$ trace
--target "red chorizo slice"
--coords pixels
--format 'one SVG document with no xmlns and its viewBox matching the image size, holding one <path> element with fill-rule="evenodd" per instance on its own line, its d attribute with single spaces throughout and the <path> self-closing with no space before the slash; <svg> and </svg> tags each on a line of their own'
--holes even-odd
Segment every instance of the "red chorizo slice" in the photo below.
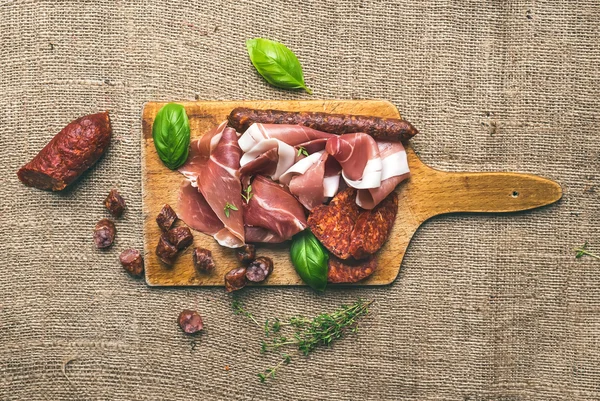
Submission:
<svg viewBox="0 0 600 401">
<path fill-rule="evenodd" d="M 379 250 L 388 238 L 391 232 L 396 216 L 398 208 L 398 198 L 396 193 L 394 191 L 372 210 L 362 210 L 358 217 L 351 235 L 351 242 L 349 252 L 355 259 L 363 259 L 373 254 Z"/>
<path fill-rule="evenodd" d="M 359 261 L 341 260 L 334 256 L 330 256 L 328 264 L 328 283 L 354 283 L 362 280 L 368 277 L 376 270 L 377 264 L 376 258 L 372 256 L 368 259 Z"/>
<path fill-rule="evenodd" d="M 116 228 L 114 224 L 111 220 L 107 219 L 101 219 L 96 225 L 94 231 L 94 241 L 98 249 L 102 249 L 110 247 L 113 243 L 115 238 L 116 232 Z"/>
<path fill-rule="evenodd" d="M 175 246 L 168 241 L 167 233 L 161 235 L 157 246 L 155 252 L 157 256 L 162 262 L 168 266 L 172 266 L 174 263 L 177 256 L 178 250 Z"/>
<path fill-rule="evenodd" d="M 346 259 L 350 257 L 351 236 L 355 222 L 359 214 L 359 209 L 355 202 L 356 191 L 351 188 L 347 188 L 336 195 L 332 200 L 329 205 L 322 205 L 318 206 L 312 210 L 308 218 L 307 223 L 315 237 L 334 255 L 342 259 Z"/>
<path fill-rule="evenodd" d="M 144 266 L 143 259 L 141 254 L 138 250 L 132 249 L 127 249 L 122 252 L 119 256 L 120 262 L 126 271 L 133 277 L 142 277 L 144 270 Z"/>
<path fill-rule="evenodd" d="M 205 273 L 210 272 L 214 270 L 216 266 L 210 250 L 198 247 L 193 250 L 193 262 L 196 269 L 200 271 Z"/>
<path fill-rule="evenodd" d="M 156 221 L 158 225 L 162 231 L 168 231 L 172 226 L 178 218 L 176 212 L 167 204 L 165 204 L 157 216 Z"/>
<path fill-rule="evenodd" d="M 116 189 L 112 189 L 109 193 L 107 197 L 104 202 L 105 206 L 114 217 L 119 217 L 123 214 L 125 207 L 125 201 Z"/>
<path fill-rule="evenodd" d="M 230 292 L 238 290 L 246 286 L 247 281 L 246 276 L 246 267 L 240 267 L 231 270 L 226 274 L 224 278 L 225 284 L 225 288 L 226 292 Z"/>
<path fill-rule="evenodd" d="M 246 244 L 236 249 L 236 256 L 238 261 L 244 265 L 249 263 L 255 259 L 256 257 L 256 250 L 255 245 L 250 244 Z"/>
<path fill-rule="evenodd" d="M 407 141 L 418 133 L 415 127 L 406 120 L 390 118 L 382 118 L 371 116 L 340 114 L 334 114 L 319 112 L 295 112 L 275 110 L 259 110 L 239 107 L 233 110 L 228 117 L 229 125 L 239 132 L 244 132 L 252 123 L 275 124 L 297 124 L 305 126 L 321 131 L 339 135 L 343 134 L 360 132 L 365 133 L 377 139 L 395 141 Z"/>
<path fill-rule="evenodd" d="M 111 139 L 112 131 L 108 111 L 85 116 L 75 120 L 62 129 L 32 160 L 21 168 L 17 173 L 19 180 L 26 185 L 45 190 L 58 191 L 62 190 L 72 183 L 85 171 L 98 161 L 109 145 Z"/>
<path fill-rule="evenodd" d="M 262 282 L 272 273 L 273 269 L 273 262 L 271 258 L 267 257 L 258 257 L 247 266 L 246 271 L 246 277 L 248 281 L 255 282 Z"/>
<path fill-rule="evenodd" d="M 167 234 L 168 241 L 175 246 L 178 250 L 182 250 L 193 243 L 193 235 L 188 227 L 177 227 L 168 231 Z"/>
</svg>

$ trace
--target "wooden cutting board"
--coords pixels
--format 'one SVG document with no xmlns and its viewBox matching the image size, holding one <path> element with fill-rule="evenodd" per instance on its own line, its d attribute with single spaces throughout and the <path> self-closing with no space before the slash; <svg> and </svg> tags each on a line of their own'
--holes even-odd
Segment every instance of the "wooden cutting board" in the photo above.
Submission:
<svg viewBox="0 0 600 401">
<path fill-rule="evenodd" d="M 560 199 L 562 194 L 561 188 L 557 183 L 534 175 L 513 173 L 452 173 L 435 170 L 422 163 L 410 146 L 407 146 L 408 162 L 413 176 L 396 188 L 399 195 L 399 210 L 390 238 L 378 253 L 378 268 L 371 277 L 356 285 L 383 285 L 391 283 L 397 277 L 404 254 L 414 233 L 423 222 L 436 215 L 455 212 L 512 212 L 530 209 L 550 204 Z M 181 252 L 174 266 L 170 268 L 160 263 L 154 252 L 161 233 L 154 219 L 164 204 L 168 202 L 176 211 L 179 187 L 184 179 L 182 175 L 165 167 L 157 155 L 152 138 L 152 124 L 158 111 L 165 103 L 150 102 L 144 105 L 142 120 L 143 135 L 142 152 L 144 235 L 145 271 L 147 284 L 154 286 L 222 286 L 224 273 L 238 266 L 233 250 L 222 247 L 210 236 L 194 231 L 194 245 Z M 315 101 L 217 101 L 181 102 L 186 109 L 189 119 L 192 139 L 199 137 L 224 120 L 233 108 L 241 106 L 265 109 L 275 109 L 295 111 L 318 111 L 391 117 L 400 117 L 398 110 L 390 102 L 375 100 L 319 100 Z M 289 244 L 257 246 L 257 254 L 272 257 L 275 267 L 273 273 L 263 285 L 303 285 L 302 281 L 296 273 L 289 257 Z M 191 253 L 194 246 L 210 249 L 216 262 L 217 270 L 210 274 L 198 273 L 193 266 Z"/>
</svg>

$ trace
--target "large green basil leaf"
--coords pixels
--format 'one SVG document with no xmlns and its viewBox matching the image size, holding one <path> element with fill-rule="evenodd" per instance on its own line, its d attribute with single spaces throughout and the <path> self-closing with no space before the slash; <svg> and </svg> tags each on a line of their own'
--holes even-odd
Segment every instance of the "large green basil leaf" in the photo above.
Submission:
<svg viewBox="0 0 600 401">
<path fill-rule="evenodd" d="M 277 87 L 288 89 L 294 89 L 301 88 L 312 95 L 312 90 L 305 85 L 302 68 L 297 58 L 291 50 L 281 43 L 262 38 L 248 39 L 246 45 L 249 56 L 252 63 L 260 74 L 271 84 Z"/>
<path fill-rule="evenodd" d="M 309 228 L 293 236 L 290 252 L 292 262 L 298 273 L 304 282 L 315 290 L 324 291 L 327 283 L 328 263 L 329 256 L 327 251 L 312 233 Z"/>
<path fill-rule="evenodd" d="M 153 138 L 155 147 L 160 158 L 168 168 L 173 170 L 184 164 L 188 157 L 190 140 L 190 128 L 187 114 L 183 106 L 175 103 L 168 103 L 160 109 L 155 118 L 152 129 Z"/>
</svg>

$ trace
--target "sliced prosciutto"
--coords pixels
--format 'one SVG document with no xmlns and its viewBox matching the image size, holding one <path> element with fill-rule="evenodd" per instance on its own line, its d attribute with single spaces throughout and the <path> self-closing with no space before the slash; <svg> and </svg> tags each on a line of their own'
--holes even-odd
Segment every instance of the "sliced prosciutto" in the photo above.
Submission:
<svg viewBox="0 0 600 401">
<path fill-rule="evenodd" d="M 178 206 L 178 215 L 189 227 L 207 234 L 213 235 L 223 229 L 224 225 L 212 209 L 204 197 L 197 188 L 193 187 L 191 182 L 186 180 L 180 188 Z"/>
<path fill-rule="evenodd" d="M 240 161 L 242 153 L 237 141 L 237 135 L 234 129 L 227 127 L 223 132 L 221 138 L 208 159 L 198 179 L 198 189 L 219 220 L 223 223 L 224 228 L 215 234 L 215 238 L 221 245 L 232 248 L 242 246 L 245 241 L 243 211 L 243 203 L 241 195 L 242 190 L 239 173 Z"/>
<path fill-rule="evenodd" d="M 194 187 L 197 186 L 196 181 L 198 176 L 203 169 L 210 156 L 211 151 L 215 149 L 221 138 L 223 132 L 227 124 L 227 121 L 223 121 L 219 126 L 213 128 L 200 138 L 195 140 L 190 143 L 190 149 L 187 161 L 178 169 L 182 174 L 188 178 Z"/>
<path fill-rule="evenodd" d="M 244 221 L 246 225 L 246 229 L 251 231 L 253 236 L 262 236 L 262 240 L 255 242 L 281 242 L 290 238 L 295 234 L 306 228 L 306 221 L 304 209 L 297 199 L 288 192 L 280 185 L 262 176 L 257 176 L 252 183 L 252 195 L 249 201 L 245 206 L 244 211 Z M 269 236 L 268 241 L 265 236 Z M 255 230 L 259 228 L 263 230 Z"/>
<path fill-rule="evenodd" d="M 257 123 L 250 126 L 239 139 L 240 148 L 245 152 L 249 152 L 254 146 L 267 139 L 277 139 L 289 145 L 294 146 L 298 145 L 318 139 L 335 137 L 336 135 L 323 132 L 299 125 L 275 124 L 263 124 Z"/>
<path fill-rule="evenodd" d="M 363 133 L 356 133 L 354 134 L 347 134 L 329 139 L 325 149 L 331 155 L 339 162 L 342 168 L 342 175 L 350 187 L 357 188 L 375 188 L 379 186 L 381 179 L 382 164 L 377 143 L 371 136 Z"/>
<path fill-rule="evenodd" d="M 398 184 L 410 176 L 410 171 L 408 165 L 406 152 L 401 142 L 382 141 L 378 141 L 379 153 L 382 160 L 382 173 L 380 186 L 376 188 L 360 189 L 357 192 L 356 204 L 365 209 L 372 209 L 387 197 L 395 189 Z"/>
</svg>

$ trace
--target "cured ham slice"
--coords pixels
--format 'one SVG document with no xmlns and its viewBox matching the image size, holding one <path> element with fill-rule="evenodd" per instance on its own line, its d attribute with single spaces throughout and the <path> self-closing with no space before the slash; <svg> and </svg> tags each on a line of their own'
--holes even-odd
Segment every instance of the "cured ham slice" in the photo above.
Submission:
<svg viewBox="0 0 600 401">
<path fill-rule="evenodd" d="M 218 126 L 212 129 L 200 138 L 195 140 L 190 143 L 190 149 L 187 161 L 177 170 L 189 179 L 194 187 L 197 187 L 196 181 L 198 176 L 201 172 L 209 158 L 212 150 L 216 147 L 220 140 L 223 132 L 227 124 L 226 120 Z"/>
<path fill-rule="evenodd" d="M 283 142 L 277 139 L 265 139 L 253 146 L 253 147 L 241 157 L 240 164 L 243 167 L 255 160 L 265 153 L 276 149 L 277 153 L 277 164 L 275 167 L 275 171 L 270 177 L 275 180 L 278 180 L 280 176 L 294 164 L 297 153 L 294 147 Z"/>
<path fill-rule="evenodd" d="M 242 177 L 252 175 L 261 175 L 270 176 L 274 175 L 277 169 L 278 161 L 278 148 L 272 148 L 259 156 L 250 162 L 244 165 L 240 170 L 240 174 Z"/>
<path fill-rule="evenodd" d="M 365 209 L 372 209 L 387 197 L 391 192 L 395 190 L 396 186 L 410 176 L 410 171 L 408 165 L 406 152 L 401 142 L 378 141 L 379 152 L 382 159 L 382 173 L 380 186 L 376 188 L 363 189 L 359 189 L 357 193 L 356 203 L 361 207 Z"/>
<path fill-rule="evenodd" d="M 202 171 L 197 183 L 198 189 L 217 217 L 225 227 L 216 234 L 215 238 L 221 245 L 229 247 L 238 247 L 244 244 L 245 240 L 244 230 L 243 205 L 241 194 L 242 189 L 239 174 L 240 160 L 242 152 L 238 145 L 236 131 L 229 127 L 224 129 L 221 138 L 211 154 Z"/>
<path fill-rule="evenodd" d="M 180 188 L 178 206 L 178 216 L 190 227 L 194 229 L 210 235 L 215 234 L 224 228 L 224 224 L 219 219 L 206 200 L 203 195 L 199 192 L 197 188 L 193 187 L 191 182 L 186 180 Z"/>
<path fill-rule="evenodd" d="M 245 152 L 249 152 L 254 146 L 267 139 L 277 139 L 289 145 L 294 146 L 321 138 L 328 138 L 335 137 L 335 135 L 319 131 L 299 125 L 275 124 L 263 124 L 257 123 L 250 126 L 239 139 L 240 148 Z"/>
<path fill-rule="evenodd" d="M 334 137 L 329 139 L 326 146 L 326 151 L 331 155 L 339 162 L 346 177 L 351 180 L 358 180 L 363 177 L 365 168 L 368 163 L 379 158 L 379 149 L 375 140 L 369 135 L 362 133 L 355 133 Z"/>
<path fill-rule="evenodd" d="M 381 176 L 382 166 L 377 143 L 371 136 L 363 133 L 357 133 L 355 134 L 348 134 L 328 139 L 326 147 L 326 151 L 336 159 L 340 164 L 342 168 L 342 175 L 350 187 L 357 188 L 374 188 L 378 187 L 381 181 Z"/>
<path fill-rule="evenodd" d="M 307 169 L 303 174 L 295 176 L 290 180 L 289 187 L 290 192 L 295 195 L 303 206 L 310 210 L 324 202 L 325 196 L 324 184 L 325 166 L 326 161 L 329 155 L 323 152 L 320 152 L 321 154 L 318 160 Z M 320 153 L 316 153 L 313 155 L 317 155 Z"/>
<path fill-rule="evenodd" d="M 252 196 L 247 204 L 244 208 L 244 221 L 247 226 L 262 228 L 263 230 L 259 232 L 254 229 L 253 235 L 260 235 L 265 236 L 267 231 L 272 234 L 268 242 L 281 242 L 290 238 L 295 234 L 306 228 L 306 220 L 304 210 L 301 204 L 288 192 L 280 185 L 262 176 L 257 176 L 252 183 Z"/>
<path fill-rule="evenodd" d="M 279 236 L 273 232 L 267 229 L 261 227 L 247 226 L 246 225 L 245 230 L 246 242 L 251 243 L 280 243 L 285 241 L 286 239 Z"/>
</svg>

